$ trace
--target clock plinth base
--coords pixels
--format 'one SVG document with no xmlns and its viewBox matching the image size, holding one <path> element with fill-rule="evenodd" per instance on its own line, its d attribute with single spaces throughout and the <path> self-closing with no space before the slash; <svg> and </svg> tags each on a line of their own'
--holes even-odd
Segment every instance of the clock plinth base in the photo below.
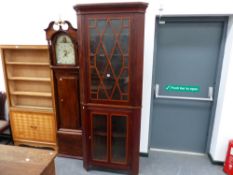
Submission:
<svg viewBox="0 0 233 175">
<path fill-rule="evenodd" d="M 60 156 L 68 157 L 81 158 L 82 156 L 82 131 L 80 130 L 77 130 L 73 131 L 59 131 L 57 132 L 58 144 L 59 149 L 58 150 L 58 154 L 62 155 Z"/>
</svg>

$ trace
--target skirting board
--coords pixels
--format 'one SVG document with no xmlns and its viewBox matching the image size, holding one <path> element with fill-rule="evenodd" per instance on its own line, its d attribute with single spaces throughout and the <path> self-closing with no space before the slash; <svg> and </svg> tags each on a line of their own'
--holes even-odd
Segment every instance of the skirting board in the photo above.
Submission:
<svg viewBox="0 0 233 175">
<path fill-rule="evenodd" d="M 211 155 L 208 153 L 208 156 L 212 164 L 217 165 L 224 165 L 224 162 L 220 161 L 214 161 Z"/>
<path fill-rule="evenodd" d="M 207 154 L 202 153 L 192 152 L 184 151 L 180 151 L 174 150 L 164 149 L 150 148 L 150 151 L 152 151 L 165 152 L 170 153 L 181 154 L 192 155 L 203 156 Z"/>
<path fill-rule="evenodd" d="M 140 157 L 149 157 L 149 153 L 141 152 L 140 153 Z"/>
<path fill-rule="evenodd" d="M 171 153 L 182 154 L 193 155 L 202 156 L 207 155 L 203 153 L 190 152 L 182 151 L 168 150 L 164 149 L 150 148 L 150 151 L 152 151 L 164 152 Z M 217 165 L 222 165 L 220 166 L 224 165 L 224 162 L 220 161 L 214 161 L 211 155 L 209 153 L 207 154 L 210 160 L 212 164 Z M 147 155 L 148 158 L 149 154 L 150 153 L 140 153 L 140 155 L 142 156 L 141 154 L 143 154 Z"/>
</svg>

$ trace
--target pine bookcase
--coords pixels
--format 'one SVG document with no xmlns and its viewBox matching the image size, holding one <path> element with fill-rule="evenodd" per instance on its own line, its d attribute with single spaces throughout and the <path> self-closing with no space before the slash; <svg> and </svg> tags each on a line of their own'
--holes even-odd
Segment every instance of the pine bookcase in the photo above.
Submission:
<svg viewBox="0 0 233 175">
<path fill-rule="evenodd" d="M 53 87 L 52 75 L 50 69 L 48 46 L 38 45 L 2 45 L 0 47 L 4 73 L 6 89 L 7 92 L 11 127 L 13 138 L 15 145 L 26 145 L 40 147 L 46 147 L 55 149 L 57 148 L 56 137 L 56 124 Z"/>
</svg>

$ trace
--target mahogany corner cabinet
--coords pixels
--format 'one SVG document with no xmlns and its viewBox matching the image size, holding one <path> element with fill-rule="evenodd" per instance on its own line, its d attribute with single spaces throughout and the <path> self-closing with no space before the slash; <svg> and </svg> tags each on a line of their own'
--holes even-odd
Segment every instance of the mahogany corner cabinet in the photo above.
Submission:
<svg viewBox="0 0 233 175">
<path fill-rule="evenodd" d="M 78 41 L 80 72 L 80 98 L 83 133 L 83 159 L 85 169 L 98 168 L 108 169 L 126 172 L 134 175 L 138 174 L 139 168 L 139 152 L 141 111 L 142 91 L 143 60 L 144 32 L 144 19 L 147 3 L 130 2 L 132 3 L 114 3 L 92 4 L 81 4 L 74 7 L 77 13 L 78 21 Z"/>
</svg>

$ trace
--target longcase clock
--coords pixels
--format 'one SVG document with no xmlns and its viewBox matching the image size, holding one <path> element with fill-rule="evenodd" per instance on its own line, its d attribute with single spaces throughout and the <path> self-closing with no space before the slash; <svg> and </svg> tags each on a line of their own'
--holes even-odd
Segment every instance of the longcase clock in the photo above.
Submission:
<svg viewBox="0 0 233 175">
<path fill-rule="evenodd" d="M 51 22 L 46 30 L 46 36 L 50 53 L 50 60 L 51 68 L 53 75 L 54 86 L 56 107 L 57 125 L 58 153 L 61 155 L 72 157 L 82 157 L 82 131 L 80 110 L 79 83 L 79 66 L 77 50 L 77 29 L 73 28 L 71 24 L 67 21 L 61 22 Z"/>
</svg>

